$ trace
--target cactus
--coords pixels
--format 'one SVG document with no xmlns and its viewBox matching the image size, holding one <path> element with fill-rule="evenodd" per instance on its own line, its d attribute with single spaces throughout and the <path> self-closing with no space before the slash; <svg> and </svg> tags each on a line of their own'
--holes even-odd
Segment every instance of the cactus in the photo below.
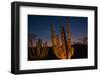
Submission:
<svg viewBox="0 0 100 76">
<path fill-rule="evenodd" d="M 53 47 L 54 54 L 55 54 L 57 58 L 64 59 L 66 58 L 66 51 L 64 51 L 60 44 L 59 38 L 58 37 L 55 32 L 53 25 L 51 25 L 51 39 Z"/>
<path fill-rule="evenodd" d="M 39 39 L 36 44 L 37 50 L 37 59 L 41 59 L 46 57 L 48 53 L 47 42 L 43 43 L 42 40 Z"/>
<path fill-rule="evenodd" d="M 64 59 L 70 59 L 74 53 L 74 49 L 71 45 L 71 41 L 70 32 L 69 24 L 69 20 L 68 18 L 67 27 L 67 35 L 68 37 L 66 41 L 66 36 L 65 31 L 63 26 L 61 24 L 60 30 L 61 28 L 61 40 L 62 45 L 61 47 L 59 39 L 56 33 L 55 32 L 54 27 L 55 26 L 51 25 L 51 39 L 54 53 L 55 54 L 57 58 Z"/>
<path fill-rule="evenodd" d="M 46 58 L 48 54 L 48 51 L 47 42 L 43 43 L 42 40 L 38 39 L 36 43 L 36 48 L 35 50 L 32 46 L 31 48 L 31 52 L 29 52 L 30 57 L 33 59 L 39 60 L 40 59 Z"/>
<path fill-rule="evenodd" d="M 74 49 L 71 45 L 71 39 L 70 26 L 70 20 L 71 19 L 67 18 L 67 33 L 68 39 L 67 37 L 67 42 L 68 50 L 67 48 L 68 54 L 68 59 L 72 59 L 71 58 L 74 53 Z"/>
<path fill-rule="evenodd" d="M 68 58 L 69 59 L 71 59 L 72 55 L 73 57 L 74 52 L 74 48 L 72 46 L 71 49 L 70 48 L 68 55 L 69 53 Z"/>
</svg>

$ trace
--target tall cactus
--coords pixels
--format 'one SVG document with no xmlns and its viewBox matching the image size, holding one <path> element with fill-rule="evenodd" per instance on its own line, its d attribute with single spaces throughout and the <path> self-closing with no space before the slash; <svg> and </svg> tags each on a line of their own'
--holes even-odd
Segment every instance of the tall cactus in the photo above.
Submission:
<svg viewBox="0 0 100 76">
<path fill-rule="evenodd" d="M 67 60 L 68 56 L 67 43 L 66 36 L 64 27 L 62 25 L 60 26 L 61 32 L 61 36 L 62 48 L 65 53 L 66 58 Z"/>
<path fill-rule="evenodd" d="M 70 59 L 74 53 L 74 49 L 71 45 L 71 40 L 70 31 L 69 24 L 69 20 L 68 18 L 67 25 L 67 37 L 68 37 L 66 41 L 66 36 L 65 31 L 63 26 L 61 24 L 60 30 L 61 28 L 61 41 L 62 45 L 60 45 L 60 42 L 58 37 L 55 32 L 54 27 L 55 26 L 51 25 L 51 39 L 53 47 L 54 54 L 55 54 L 57 58 L 64 59 Z"/>
<path fill-rule="evenodd" d="M 68 39 L 67 37 L 67 42 L 68 50 L 67 48 L 68 54 L 68 59 L 70 59 L 74 53 L 74 49 L 71 45 L 71 39 L 70 26 L 70 21 L 68 17 L 67 20 L 67 33 Z"/>
<path fill-rule="evenodd" d="M 53 47 L 54 54 L 55 54 L 57 58 L 63 59 L 67 58 L 66 57 L 65 53 L 66 55 L 66 51 L 64 51 L 60 44 L 59 38 L 58 37 L 55 32 L 54 27 L 55 26 L 51 25 L 51 39 Z"/>
</svg>

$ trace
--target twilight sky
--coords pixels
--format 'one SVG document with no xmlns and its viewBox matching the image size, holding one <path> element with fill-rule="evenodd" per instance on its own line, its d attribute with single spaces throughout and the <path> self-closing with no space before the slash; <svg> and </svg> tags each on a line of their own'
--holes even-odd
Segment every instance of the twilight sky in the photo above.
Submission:
<svg viewBox="0 0 100 76">
<path fill-rule="evenodd" d="M 28 15 L 28 33 L 35 33 L 37 37 L 37 38 L 41 39 L 45 41 L 48 41 L 49 44 L 51 44 L 51 36 L 50 25 L 53 24 L 56 32 L 60 38 L 60 24 L 61 24 L 65 27 L 66 37 L 67 38 L 66 26 L 67 22 L 66 21 L 66 17 L 64 16 L 50 16 L 36 15 Z M 74 41 L 80 38 L 87 37 L 88 29 L 88 18 L 86 17 L 70 17 L 69 15 L 70 23 L 70 27 L 71 35 L 71 39 Z"/>
</svg>

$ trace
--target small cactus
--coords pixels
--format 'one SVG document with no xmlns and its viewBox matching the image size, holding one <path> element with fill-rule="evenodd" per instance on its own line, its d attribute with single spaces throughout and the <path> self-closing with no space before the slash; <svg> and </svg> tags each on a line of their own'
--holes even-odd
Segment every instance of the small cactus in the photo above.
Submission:
<svg viewBox="0 0 100 76">
<path fill-rule="evenodd" d="M 38 39 L 36 43 L 36 48 L 35 50 L 32 46 L 31 48 L 31 52 L 29 54 L 32 59 L 38 59 L 36 60 L 42 59 L 47 57 L 48 53 L 48 51 L 47 42 L 43 43 L 42 40 Z"/>
</svg>

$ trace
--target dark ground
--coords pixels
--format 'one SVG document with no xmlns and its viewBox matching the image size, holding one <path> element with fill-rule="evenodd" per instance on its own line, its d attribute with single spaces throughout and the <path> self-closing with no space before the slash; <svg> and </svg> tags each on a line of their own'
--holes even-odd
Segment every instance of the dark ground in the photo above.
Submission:
<svg viewBox="0 0 100 76">
<path fill-rule="evenodd" d="M 71 46 L 74 47 L 74 56 L 73 54 L 72 59 L 79 59 L 88 58 L 88 48 L 87 47 L 89 46 L 85 45 L 75 44 Z M 56 60 L 60 58 L 57 58 L 53 52 L 53 48 L 51 46 L 48 51 L 48 54 L 46 58 L 40 59 L 38 60 Z M 36 60 L 38 59 L 32 59 L 29 54 L 29 52 L 31 52 L 30 48 L 28 48 L 28 59 L 29 61 Z"/>
</svg>

